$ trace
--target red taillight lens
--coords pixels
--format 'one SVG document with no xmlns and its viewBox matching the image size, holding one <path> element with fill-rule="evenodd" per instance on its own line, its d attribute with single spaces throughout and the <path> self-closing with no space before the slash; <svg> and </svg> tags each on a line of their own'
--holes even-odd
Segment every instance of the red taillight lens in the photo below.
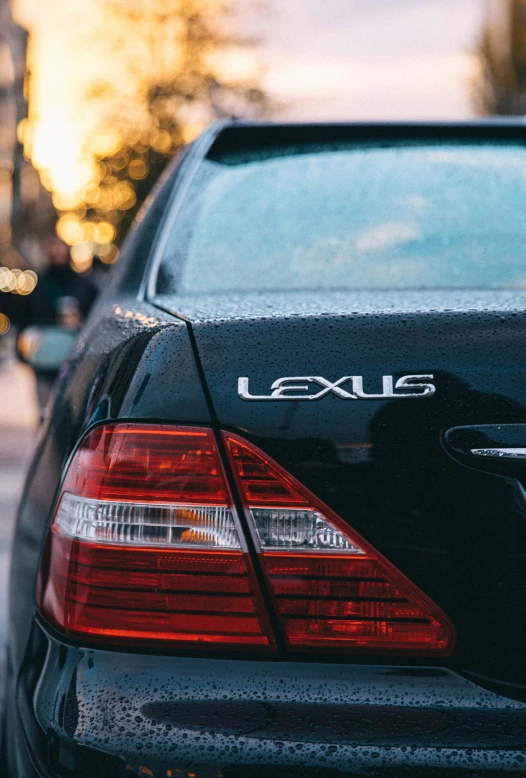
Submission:
<svg viewBox="0 0 526 778">
<path fill-rule="evenodd" d="M 97 428 L 85 438 L 71 462 L 59 498 L 40 573 L 38 603 L 41 612 L 57 628 L 74 638 L 151 645 L 165 644 L 272 650 L 274 646 L 248 553 L 244 547 L 212 430 L 161 425 L 112 424 Z"/>
<path fill-rule="evenodd" d="M 339 652 L 351 652 L 437 656 L 451 653 L 454 643 L 454 629 L 445 614 L 393 566 L 270 458 L 243 439 L 230 433 L 224 433 L 224 439 L 256 544 L 260 551 L 262 563 L 288 646 L 294 650 L 335 650 Z"/>
<path fill-rule="evenodd" d="M 37 597 L 39 611 L 55 627 L 75 639 L 157 646 L 276 650 L 264 604 L 227 485 L 213 433 L 210 429 L 122 423 L 102 426 L 88 434 L 72 459 L 60 494 L 41 567 Z M 455 633 L 448 619 L 425 595 L 298 482 L 256 447 L 236 435 L 224 432 L 224 439 L 247 519 L 287 645 L 293 651 L 334 651 L 437 656 L 451 653 Z"/>
</svg>

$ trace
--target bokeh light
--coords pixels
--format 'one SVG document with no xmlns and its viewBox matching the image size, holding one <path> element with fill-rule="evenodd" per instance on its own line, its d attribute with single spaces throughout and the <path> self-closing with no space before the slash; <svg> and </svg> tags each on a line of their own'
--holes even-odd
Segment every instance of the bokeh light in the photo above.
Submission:
<svg viewBox="0 0 526 778">
<path fill-rule="evenodd" d="M 108 244 L 103 246 L 99 246 L 97 249 L 97 254 L 101 261 L 105 264 L 110 265 L 115 263 L 118 259 L 119 255 L 119 251 L 118 247 L 114 244 Z"/>
<path fill-rule="evenodd" d="M 38 281 L 38 278 L 35 272 L 31 270 L 27 270 L 23 271 L 17 268 L 13 269 L 5 267 L 0 267 L 0 292 L 18 294 L 24 296 L 33 293 Z"/>
<path fill-rule="evenodd" d="M 66 213 L 58 219 L 56 227 L 58 236 L 70 246 L 81 242 L 84 237 L 84 231 L 79 218 L 74 213 Z"/>
<path fill-rule="evenodd" d="M 0 336 L 7 334 L 9 332 L 11 324 L 9 317 L 5 314 L 0 312 Z"/>
<path fill-rule="evenodd" d="M 94 254 L 93 253 L 92 244 L 85 242 L 79 243 L 73 246 L 71 250 L 71 261 L 73 269 L 77 272 L 81 273 L 85 273 L 92 267 Z"/>
<path fill-rule="evenodd" d="M 123 4 L 122 0 L 51 0 L 43 5 L 36 0 L 12 0 L 17 20 L 31 32 L 28 54 L 28 80 L 29 116 L 19 124 L 18 133 L 24 152 L 37 169 L 58 213 L 57 233 L 72 249 L 72 268 L 80 273 L 89 272 L 96 255 L 108 266 L 118 260 L 118 247 L 137 210 L 170 158 L 215 118 L 234 114 L 254 118 L 265 113 L 267 102 L 259 83 L 260 69 L 253 44 L 240 39 L 235 13 L 236 0 L 135 0 Z"/>
</svg>

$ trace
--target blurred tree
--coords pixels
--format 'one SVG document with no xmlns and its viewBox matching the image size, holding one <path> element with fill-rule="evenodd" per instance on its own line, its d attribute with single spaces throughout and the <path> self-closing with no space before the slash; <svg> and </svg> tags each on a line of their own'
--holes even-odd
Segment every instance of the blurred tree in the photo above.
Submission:
<svg viewBox="0 0 526 778">
<path fill-rule="evenodd" d="M 482 114 L 519 115 L 526 113 L 526 0 L 485 0 L 483 24 L 477 51 L 480 65 L 479 73 L 474 85 L 474 102 L 477 112 Z"/>
<path fill-rule="evenodd" d="M 119 63 L 117 72 L 109 72 L 107 79 L 92 84 L 87 99 L 102 116 L 100 129 L 91 139 L 87 151 L 95 160 L 95 177 L 76 205 L 63 208 L 57 227 L 59 233 L 72 247 L 73 260 L 78 270 L 89 269 L 94 254 L 109 264 L 118 256 L 118 246 L 137 210 L 167 163 L 179 149 L 213 119 L 233 115 L 253 118 L 265 115 L 269 109 L 269 101 L 259 84 L 260 74 L 249 52 L 254 42 L 232 33 L 234 8 L 227 0 L 98 0 L 102 11 L 100 28 L 92 42 L 93 56 L 105 57 L 111 46 L 111 61 Z"/>
</svg>

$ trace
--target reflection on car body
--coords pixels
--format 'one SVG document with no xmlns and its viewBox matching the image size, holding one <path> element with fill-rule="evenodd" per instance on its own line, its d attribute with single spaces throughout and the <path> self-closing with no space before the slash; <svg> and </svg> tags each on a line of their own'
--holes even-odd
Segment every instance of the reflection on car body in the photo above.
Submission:
<svg viewBox="0 0 526 778">
<path fill-rule="evenodd" d="M 499 453 L 526 449 L 526 384 L 520 355 L 526 324 L 524 212 L 526 201 L 524 126 L 518 123 L 430 124 L 266 125 L 231 122 L 214 126 L 169 170 L 129 237 L 117 269 L 77 341 L 44 426 L 20 509 L 13 552 L 4 736 L 8 775 L 19 776 L 273 776 L 496 776 L 525 774 L 526 680 L 525 637 L 526 474 L 524 458 Z"/>
</svg>

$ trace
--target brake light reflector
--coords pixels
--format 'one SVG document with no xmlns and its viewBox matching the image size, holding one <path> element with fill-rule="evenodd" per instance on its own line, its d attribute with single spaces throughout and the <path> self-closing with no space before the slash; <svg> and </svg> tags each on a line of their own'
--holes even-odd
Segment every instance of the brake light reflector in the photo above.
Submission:
<svg viewBox="0 0 526 778">
<path fill-rule="evenodd" d="M 37 599 L 42 614 L 58 629 L 75 638 L 147 645 L 164 644 L 272 650 L 274 645 L 252 566 L 240 533 L 212 431 L 208 429 L 120 423 L 98 427 L 85 437 L 71 462 L 59 498 L 40 572 Z"/>
<path fill-rule="evenodd" d="M 288 646 L 294 650 L 308 650 L 437 656 L 450 654 L 454 645 L 454 629 L 446 615 L 410 581 L 281 467 L 249 442 L 232 433 L 223 433 L 226 446 L 251 529 Z"/>
</svg>

